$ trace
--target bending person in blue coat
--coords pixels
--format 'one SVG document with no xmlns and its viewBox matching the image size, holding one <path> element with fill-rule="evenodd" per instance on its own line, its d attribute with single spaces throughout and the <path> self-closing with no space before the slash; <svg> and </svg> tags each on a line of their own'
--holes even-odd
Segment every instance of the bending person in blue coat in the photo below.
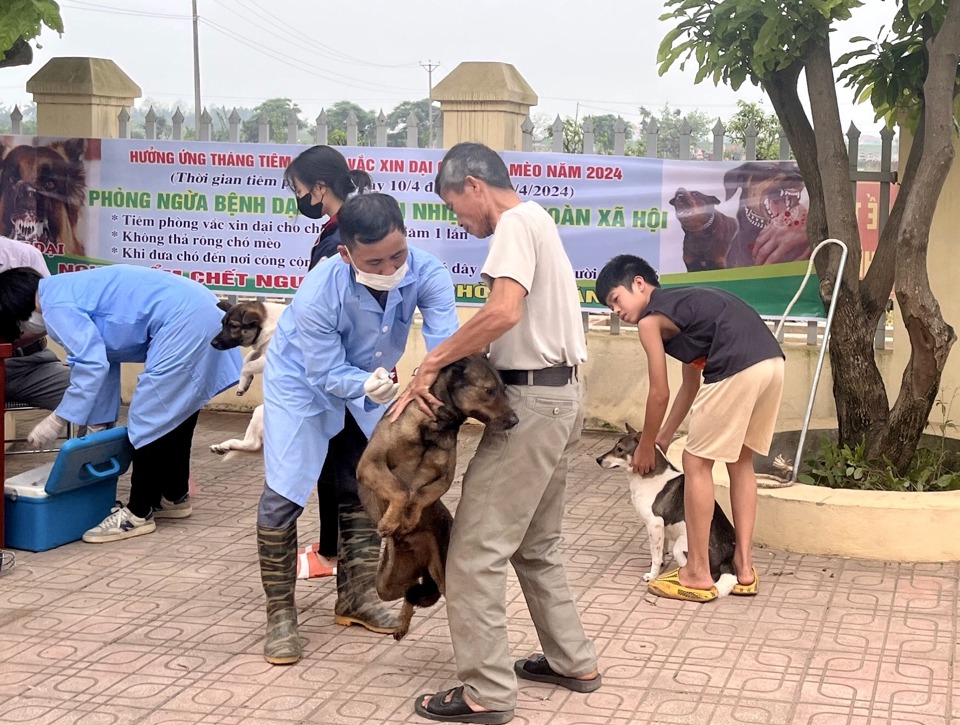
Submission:
<svg viewBox="0 0 960 725">
<path fill-rule="evenodd" d="M 239 350 L 217 351 L 209 343 L 221 328 L 222 314 L 214 294 L 199 283 L 172 273 L 138 267 L 119 265 L 41 278 L 34 269 L 18 268 L 0 273 L 0 340 L 12 340 L 27 332 L 43 329 L 66 350 L 71 383 L 55 411 L 36 426 L 28 437 L 32 444 L 45 447 L 57 439 L 68 421 L 78 425 L 99 425 L 117 420 L 120 406 L 120 363 L 144 362 L 128 411 L 128 436 L 133 447 L 130 501 L 83 535 L 84 542 L 99 543 L 119 540 L 154 532 L 157 518 L 184 518 L 192 513 L 188 487 L 190 448 L 200 409 L 216 394 L 238 383 L 242 360 Z"/>
<path fill-rule="evenodd" d="M 452 279 L 438 258 L 408 245 L 401 210 L 392 196 L 370 193 L 350 198 L 338 212 L 341 243 L 338 257 L 327 259 L 310 271 L 280 319 L 269 349 L 264 376 L 264 444 L 266 480 L 258 511 L 257 541 L 268 618 L 264 656 L 271 664 L 291 664 L 302 657 L 295 604 L 297 521 L 328 457 L 336 460 L 333 466 L 340 510 L 340 528 L 335 621 L 342 625 L 357 624 L 377 633 L 393 633 L 397 620 L 379 600 L 374 584 L 381 542 L 372 521 L 364 513 L 357 494 L 356 465 L 375 426 L 399 388 L 388 372 L 402 356 L 417 307 L 421 311 L 426 347 L 431 350 L 459 328 Z"/>
</svg>

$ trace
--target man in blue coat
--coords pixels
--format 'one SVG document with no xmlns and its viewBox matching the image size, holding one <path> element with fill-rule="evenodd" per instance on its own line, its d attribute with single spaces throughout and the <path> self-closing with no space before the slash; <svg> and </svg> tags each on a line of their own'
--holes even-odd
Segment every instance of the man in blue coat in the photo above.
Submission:
<svg viewBox="0 0 960 725">
<path fill-rule="evenodd" d="M 403 355 L 416 308 L 420 310 L 426 347 L 431 350 L 458 329 L 452 278 L 438 259 L 420 249 L 408 248 L 401 209 L 392 196 L 370 193 L 348 199 L 338 214 L 342 242 L 338 256 L 325 260 L 309 272 L 290 305 L 281 316 L 268 352 L 264 378 L 264 441 L 266 480 L 258 511 L 257 534 L 262 579 L 267 599 L 267 637 L 263 654 L 271 664 L 291 664 L 302 657 L 294 598 L 296 576 L 297 520 L 328 456 L 337 459 L 334 468 L 341 516 L 335 618 L 342 625 L 358 624 L 376 632 L 392 633 L 397 623 L 376 596 L 375 579 L 380 543 L 374 524 L 363 512 L 357 493 L 356 465 L 375 426 L 399 388 L 388 372 Z"/>
<path fill-rule="evenodd" d="M 114 510 L 102 523 L 83 534 L 84 542 L 105 543 L 153 532 L 158 518 L 184 518 L 192 513 L 188 490 L 190 448 L 200 409 L 216 394 L 238 383 L 242 360 L 239 350 L 217 351 L 209 343 L 221 328 L 222 312 L 213 293 L 200 284 L 182 276 L 146 268 L 120 265 L 61 274 L 43 280 L 34 269 L 20 268 L 0 272 L 0 340 L 13 340 L 24 334 L 45 332 L 66 350 L 71 382 L 55 411 L 36 426 L 27 439 L 40 448 L 54 442 L 69 420 L 76 425 L 97 426 L 115 421 L 119 415 L 121 362 L 144 362 L 128 411 L 128 436 L 133 447 L 130 502 Z"/>
</svg>

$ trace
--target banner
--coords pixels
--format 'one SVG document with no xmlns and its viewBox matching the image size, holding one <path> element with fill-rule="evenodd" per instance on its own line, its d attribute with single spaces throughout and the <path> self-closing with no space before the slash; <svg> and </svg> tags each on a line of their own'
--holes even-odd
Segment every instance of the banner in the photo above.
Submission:
<svg viewBox="0 0 960 725">
<path fill-rule="evenodd" d="M 293 295 L 307 271 L 309 253 L 321 224 L 298 215 L 295 195 L 283 186 L 283 172 L 303 146 L 110 139 L 61 139 L 3 136 L 3 183 L 11 166 L 36 189 L 36 194 L 0 189 L 0 233 L 35 244 L 47 255 L 53 273 L 112 263 L 145 265 L 188 276 L 223 294 L 276 296 Z M 575 271 L 583 310 L 607 310 L 594 291 L 596 274 L 613 255 L 628 253 L 644 257 L 660 272 L 663 285 L 702 284 L 724 287 L 746 300 L 763 315 L 781 315 L 806 270 L 805 192 L 794 162 L 687 162 L 630 157 L 504 152 L 503 156 L 520 198 L 540 203 L 556 222 Z M 409 242 L 438 256 L 452 273 L 459 304 L 482 304 L 488 292 L 479 275 L 488 243 L 465 234 L 432 187 L 444 150 L 341 147 L 350 167 L 368 170 L 378 190 L 395 196 L 403 210 Z M 793 316 L 824 316 L 814 280 L 792 312 Z"/>
</svg>

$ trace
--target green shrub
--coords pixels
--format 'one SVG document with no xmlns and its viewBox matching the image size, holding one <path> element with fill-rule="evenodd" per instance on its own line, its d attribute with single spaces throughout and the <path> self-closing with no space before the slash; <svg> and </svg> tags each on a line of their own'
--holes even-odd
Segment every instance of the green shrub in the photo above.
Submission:
<svg viewBox="0 0 960 725">
<path fill-rule="evenodd" d="M 853 449 L 848 445 L 840 446 L 823 436 L 819 441 L 817 448 L 805 462 L 805 470 L 798 477 L 799 482 L 839 489 L 875 490 L 914 492 L 960 490 L 960 453 L 947 448 L 947 431 L 958 429 L 949 416 L 953 401 L 952 397 L 949 404 L 938 398 L 936 405 L 941 414 L 941 422 L 930 424 L 939 432 L 938 441 L 932 445 L 919 445 L 905 476 L 897 475 L 888 459 L 870 460 L 865 457 L 865 444 L 863 438 Z"/>
</svg>

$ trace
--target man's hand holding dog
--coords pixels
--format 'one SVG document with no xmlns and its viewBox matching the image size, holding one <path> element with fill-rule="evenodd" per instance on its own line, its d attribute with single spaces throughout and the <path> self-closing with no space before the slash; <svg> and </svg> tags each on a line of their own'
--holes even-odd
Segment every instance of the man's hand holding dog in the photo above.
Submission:
<svg viewBox="0 0 960 725">
<path fill-rule="evenodd" d="M 438 377 L 439 369 L 434 369 L 429 363 L 427 358 L 417 369 L 412 380 L 404 390 L 391 410 L 390 421 L 394 422 L 399 418 L 405 408 L 412 402 L 416 402 L 417 406 L 431 419 L 436 419 L 435 409 L 442 407 L 443 403 L 429 392 L 431 387 Z"/>
<path fill-rule="evenodd" d="M 366 396 L 376 403 L 383 404 L 390 402 L 395 397 L 399 387 L 399 383 L 395 383 L 390 373 L 381 367 L 378 367 L 364 384 L 364 389 Z"/>
</svg>

